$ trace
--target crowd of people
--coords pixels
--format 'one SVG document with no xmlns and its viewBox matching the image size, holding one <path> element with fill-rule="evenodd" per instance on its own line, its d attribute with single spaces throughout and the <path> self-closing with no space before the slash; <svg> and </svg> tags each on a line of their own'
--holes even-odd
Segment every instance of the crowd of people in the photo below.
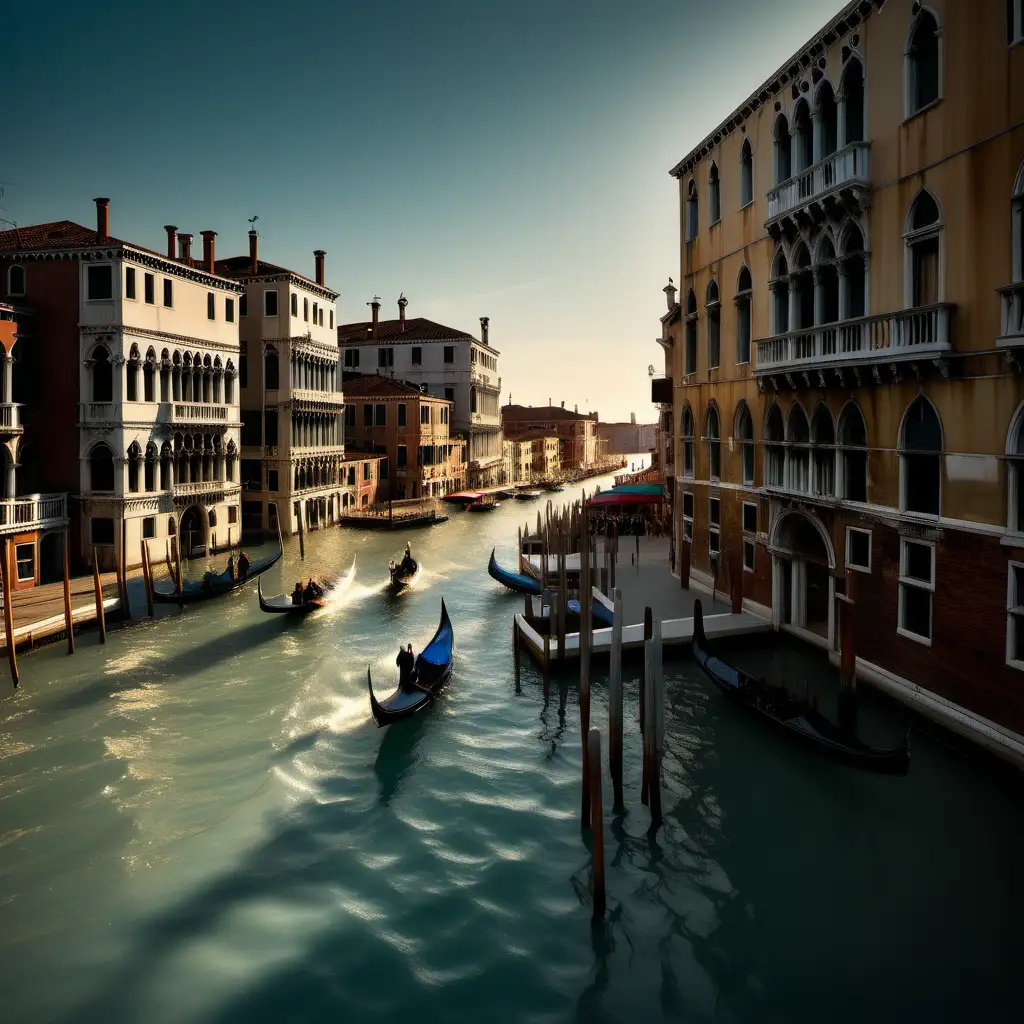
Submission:
<svg viewBox="0 0 1024 1024">
<path fill-rule="evenodd" d="M 670 536 L 672 531 L 667 518 L 656 514 L 632 513 L 592 513 L 590 517 L 590 532 L 592 536 L 614 536 L 655 537 Z"/>
</svg>

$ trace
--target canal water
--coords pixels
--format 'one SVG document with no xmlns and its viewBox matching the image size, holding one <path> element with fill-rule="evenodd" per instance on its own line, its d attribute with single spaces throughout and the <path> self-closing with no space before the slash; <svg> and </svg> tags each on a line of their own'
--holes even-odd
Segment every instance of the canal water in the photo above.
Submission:
<svg viewBox="0 0 1024 1024">
<path fill-rule="evenodd" d="M 72 658 L 58 646 L 22 658 L 22 687 L 0 698 L 0 1015 L 3 1022 L 261 1022 L 345 1020 L 487 1021 L 1019 1021 L 1024 836 L 1019 789 L 996 772 L 915 731 L 910 776 L 884 779 L 826 763 L 793 749 L 724 702 L 683 654 L 666 663 L 665 824 L 655 835 L 640 801 L 635 661 L 627 661 L 627 814 L 613 817 L 606 789 L 607 922 L 592 930 L 588 894 L 589 848 L 579 824 L 580 735 L 575 681 L 553 679 L 548 694 L 527 662 L 518 688 L 511 667 L 511 615 L 521 604 L 485 574 L 491 546 L 511 565 L 517 528 L 538 506 L 511 502 L 486 517 L 454 512 L 449 523 L 424 531 L 374 534 L 335 529 L 311 535 L 301 566 L 296 542 L 263 581 L 268 594 L 290 590 L 298 576 L 357 563 L 358 581 L 339 602 L 304 622 L 260 614 L 253 589 L 111 633 L 105 646 L 84 633 Z M 422 646 L 436 626 L 443 594 L 458 637 L 456 669 L 445 694 L 423 718 L 379 731 L 369 717 L 366 671 L 386 690 L 400 641 Z M 737 657 L 770 673 L 788 673 L 833 700 L 833 670 L 800 646 L 746 647 Z M 385 594 L 386 563 L 408 540 L 425 568 L 419 586 L 398 600 Z M 894 742 L 903 730 L 899 712 L 868 694 L 860 718 L 871 739 Z M 592 720 L 607 727 L 604 679 L 597 683 Z"/>
</svg>

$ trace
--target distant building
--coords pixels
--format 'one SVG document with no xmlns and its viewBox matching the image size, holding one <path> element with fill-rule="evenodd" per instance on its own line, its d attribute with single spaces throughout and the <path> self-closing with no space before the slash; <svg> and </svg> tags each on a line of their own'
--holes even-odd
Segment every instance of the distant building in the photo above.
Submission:
<svg viewBox="0 0 1024 1024">
<path fill-rule="evenodd" d="M 381 469 L 381 498 L 397 499 L 445 496 L 466 487 L 465 439 L 451 436 L 452 402 L 425 393 L 410 382 L 373 375 L 350 380 L 346 385 L 346 432 L 352 447 L 386 457 L 386 463 Z"/>
<path fill-rule="evenodd" d="M 422 318 L 406 319 L 407 300 L 403 297 L 398 300 L 399 319 L 379 320 L 380 302 L 377 298 L 371 303 L 372 321 L 344 324 L 337 331 L 346 378 L 350 379 L 356 374 L 378 374 L 426 386 L 429 394 L 453 402 L 452 432 L 466 439 L 469 482 L 472 486 L 493 486 L 499 484 L 503 466 L 503 454 L 499 406 L 501 381 L 497 366 L 499 351 L 489 345 L 489 319 L 482 316 L 479 340 L 466 332 Z"/>
<path fill-rule="evenodd" d="M 657 443 L 657 424 L 637 424 L 634 416 L 631 422 L 608 423 L 598 422 L 598 438 L 607 442 L 607 454 L 628 454 L 652 451 Z"/>
<path fill-rule="evenodd" d="M 511 436 L 510 442 L 518 446 L 518 457 L 517 464 L 520 475 L 519 482 L 527 482 L 545 479 L 552 479 L 558 477 L 561 467 L 561 439 L 552 431 L 538 429 Z"/>
<path fill-rule="evenodd" d="M 560 407 L 550 406 L 538 407 L 507 404 L 501 408 L 502 429 L 510 436 L 531 431 L 549 432 L 558 437 L 560 444 L 560 467 L 562 471 L 573 471 L 590 467 L 597 463 L 600 451 L 597 439 L 598 412 L 583 413 L 565 409 L 564 404 Z"/>
</svg>

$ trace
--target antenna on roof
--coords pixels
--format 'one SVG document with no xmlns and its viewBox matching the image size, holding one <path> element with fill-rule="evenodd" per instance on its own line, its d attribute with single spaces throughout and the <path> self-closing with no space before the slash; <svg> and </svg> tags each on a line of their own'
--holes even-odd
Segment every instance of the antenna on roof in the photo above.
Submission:
<svg viewBox="0 0 1024 1024">
<path fill-rule="evenodd" d="M 258 215 L 255 215 L 247 220 L 250 226 L 250 231 L 255 231 L 255 223 L 258 219 Z"/>
</svg>

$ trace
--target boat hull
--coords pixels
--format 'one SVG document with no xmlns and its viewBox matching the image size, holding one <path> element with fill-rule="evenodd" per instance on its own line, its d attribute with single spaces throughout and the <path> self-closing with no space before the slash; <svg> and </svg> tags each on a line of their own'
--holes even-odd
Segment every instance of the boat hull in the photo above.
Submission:
<svg viewBox="0 0 1024 1024">
<path fill-rule="evenodd" d="M 283 556 L 280 548 L 275 554 L 265 559 L 252 562 L 244 579 L 231 579 L 225 571 L 207 585 L 203 581 L 185 580 L 183 590 L 179 592 L 176 586 L 170 591 L 153 585 L 153 597 L 156 602 L 163 603 L 184 604 L 195 603 L 221 596 L 244 586 L 256 579 L 275 564 Z"/>
<path fill-rule="evenodd" d="M 325 606 L 328 594 L 340 595 L 348 589 L 355 577 L 356 561 L 354 556 L 351 566 L 335 580 L 324 585 L 324 596 L 302 604 L 293 604 L 290 595 L 281 595 L 273 597 L 266 597 L 262 594 L 261 581 L 258 581 L 258 597 L 261 610 L 268 613 L 288 614 L 302 616 Z"/>
<path fill-rule="evenodd" d="M 393 593 L 402 593 L 410 587 L 414 585 L 421 575 L 421 566 L 417 561 L 415 570 L 412 573 L 402 576 L 392 572 L 391 576 L 390 587 Z"/>
<path fill-rule="evenodd" d="M 539 581 L 524 574 L 512 572 L 501 567 L 496 561 L 494 548 L 492 550 L 488 566 L 489 575 L 509 589 L 518 593 L 537 596 L 543 592 Z"/>
</svg>

